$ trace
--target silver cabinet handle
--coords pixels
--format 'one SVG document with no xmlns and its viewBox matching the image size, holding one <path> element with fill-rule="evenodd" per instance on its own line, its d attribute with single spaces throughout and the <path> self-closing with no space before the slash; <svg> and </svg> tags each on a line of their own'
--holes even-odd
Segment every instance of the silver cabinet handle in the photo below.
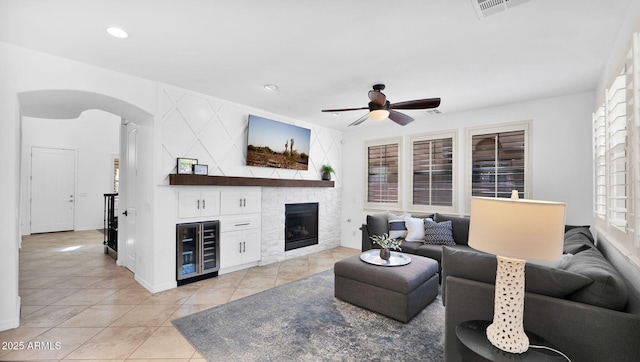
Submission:
<svg viewBox="0 0 640 362">
<path fill-rule="evenodd" d="M 206 203 L 205 205 L 206 200 L 202 200 L 202 203 L 203 209 L 206 209 Z"/>
<path fill-rule="evenodd" d="M 239 245 L 240 249 L 239 252 L 242 253 L 242 242 L 240 242 Z"/>
<path fill-rule="evenodd" d="M 235 224 L 235 226 L 246 226 L 251 224 L 248 222 L 246 223 Z"/>
<path fill-rule="evenodd" d="M 200 209 L 200 200 L 197 200 L 197 209 Z"/>
<path fill-rule="evenodd" d="M 243 199 L 243 206 L 246 207 L 246 199 L 247 198 Z"/>
</svg>

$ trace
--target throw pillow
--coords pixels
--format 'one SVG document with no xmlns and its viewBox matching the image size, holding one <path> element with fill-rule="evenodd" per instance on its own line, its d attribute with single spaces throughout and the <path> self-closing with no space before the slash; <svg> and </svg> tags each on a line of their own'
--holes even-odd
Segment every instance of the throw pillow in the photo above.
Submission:
<svg viewBox="0 0 640 362">
<path fill-rule="evenodd" d="M 389 238 L 395 239 L 400 238 L 404 238 L 406 237 L 408 232 L 407 229 L 405 221 L 402 219 L 395 219 L 391 220 L 391 218 L 388 223 L 389 225 Z"/>
<path fill-rule="evenodd" d="M 388 220 L 386 214 L 374 214 L 372 215 L 367 215 L 367 228 L 370 236 L 387 234 L 389 233 L 388 226 Z"/>
<path fill-rule="evenodd" d="M 452 221 L 450 220 L 438 223 L 429 219 L 425 219 L 424 223 L 425 231 L 425 244 L 438 245 L 448 245 L 452 246 L 456 244 L 453 238 L 452 229 Z"/>
<path fill-rule="evenodd" d="M 407 241 L 418 241 L 425 242 L 425 234 L 424 219 L 420 218 L 414 218 L 408 216 L 404 218 L 407 229 L 407 235 L 405 239 Z"/>
</svg>

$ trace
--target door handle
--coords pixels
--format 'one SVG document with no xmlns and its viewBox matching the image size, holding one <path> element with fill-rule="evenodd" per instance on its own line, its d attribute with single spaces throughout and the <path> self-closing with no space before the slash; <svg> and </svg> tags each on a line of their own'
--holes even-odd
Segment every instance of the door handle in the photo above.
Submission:
<svg viewBox="0 0 640 362">
<path fill-rule="evenodd" d="M 127 216 L 128 216 L 128 210 L 125 210 L 122 214 L 122 215 Z"/>
</svg>

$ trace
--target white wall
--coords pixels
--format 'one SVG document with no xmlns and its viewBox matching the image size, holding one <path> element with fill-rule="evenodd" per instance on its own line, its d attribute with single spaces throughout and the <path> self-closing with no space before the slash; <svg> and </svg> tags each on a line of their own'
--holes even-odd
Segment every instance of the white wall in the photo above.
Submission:
<svg viewBox="0 0 640 362">
<path fill-rule="evenodd" d="M 155 208 L 154 246 L 157 253 L 155 259 L 158 269 L 154 274 L 156 278 L 155 285 L 160 288 L 169 288 L 175 285 L 175 225 L 185 221 L 177 217 L 177 192 L 184 186 L 168 186 L 169 174 L 176 172 L 176 157 L 197 158 L 201 164 L 208 164 L 209 175 L 316 180 L 321 178 L 320 167 L 324 164 L 331 164 L 336 171 L 332 177 L 336 185 L 336 189 L 324 192 L 315 190 L 312 197 L 318 197 L 327 202 L 334 195 L 340 196 L 342 168 L 342 132 L 235 103 L 160 83 L 158 91 L 158 118 L 156 128 L 156 146 L 157 154 Z M 251 114 L 310 129 L 311 135 L 308 170 L 295 170 L 246 166 L 247 131 L 248 117 Z M 330 239 L 324 241 L 322 248 L 340 244 L 340 235 L 338 230 L 328 234 Z M 339 225 L 339 199 L 335 208 L 331 208 L 332 226 Z M 263 211 L 273 205 L 268 191 L 263 191 Z M 292 257 L 319 250 L 316 247 L 286 253 Z M 279 253 L 276 259 L 270 257 L 263 262 L 271 262 L 284 259 Z M 267 245 L 263 245 L 263 251 L 277 241 L 267 239 Z M 294 195 L 301 190 L 287 189 Z M 270 227 L 263 218 L 263 229 Z M 270 256 L 271 252 L 267 252 L 262 255 Z"/>
<path fill-rule="evenodd" d="M 18 249 L 20 242 L 20 195 L 25 181 L 21 179 L 21 120 L 18 94 L 35 90 L 72 89 L 85 91 L 116 98 L 150 113 L 156 109 L 156 83 L 134 77 L 31 50 L 0 42 L 0 58 L 2 62 L 0 69 L 0 78 L 2 82 L 0 86 L 0 154 L 3 160 L 4 177 L 0 178 L 0 247 L 0 330 L 16 327 L 19 323 L 18 268 Z M 154 227 L 149 223 L 153 216 L 142 217 L 140 239 L 151 239 L 151 231 Z M 153 165 L 153 154 L 144 154 L 149 158 L 146 164 Z M 140 197 L 142 204 L 151 202 L 145 199 L 148 195 L 143 193 Z M 140 273 L 141 277 L 153 278 Z M 149 256 L 149 264 L 153 260 Z M 148 253 L 154 253 L 152 248 Z M 141 268 L 141 273 L 147 271 Z"/>
<path fill-rule="evenodd" d="M 408 137 L 413 134 L 457 129 L 459 137 L 458 192 L 458 214 L 465 214 L 467 197 L 465 159 L 465 129 L 469 127 L 532 120 L 533 136 L 531 151 L 533 166 L 532 185 L 533 199 L 567 202 L 567 212 L 566 223 L 571 224 L 592 224 L 592 179 L 591 114 L 594 101 L 594 92 L 545 99 L 449 115 L 426 116 L 414 111 L 415 122 L 403 127 L 388 121 L 368 125 L 362 128 L 354 127 L 344 133 L 343 158 L 343 187 L 342 234 L 344 246 L 359 248 L 361 243 L 359 226 L 366 221 L 366 214 L 379 211 L 364 210 L 365 170 L 366 165 L 363 141 L 394 136 L 404 136 L 405 160 L 406 164 L 410 147 Z M 405 177 L 405 191 L 408 186 L 408 177 Z M 406 206 L 408 193 L 404 192 Z"/>
<path fill-rule="evenodd" d="M 99 110 L 91 110 L 85 112 L 77 119 L 66 120 L 23 117 L 22 126 L 22 179 L 28 181 L 31 168 L 31 159 L 30 155 L 32 147 L 71 149 L 76 151 L 76 164 L 75 225 L 75 230 L 103 229 L 103 214 L 104 200 L 103 193 L 113 193 L 113 156 L 119 157 L 119 132 L 121 120 L 118 116 Z M 26 181 L 23 185 L 21 203 L 22 235 L 29 235 L 30 209 L 29 197 L 30 191 L 30 183 Z"/>
</svg>

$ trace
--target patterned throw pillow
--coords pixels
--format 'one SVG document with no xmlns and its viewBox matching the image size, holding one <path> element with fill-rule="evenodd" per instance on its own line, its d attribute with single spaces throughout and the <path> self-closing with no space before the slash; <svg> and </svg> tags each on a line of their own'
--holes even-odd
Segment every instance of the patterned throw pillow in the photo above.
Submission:
<svg viewBox="0 0 640 362">
<path fill-rule="evenodd" d="M 407 228 L 404 220 L 402 219 L 395 219 L 391 220 L 391 218 L 388 222 L 389 228 L 389 237 L 393 239 L 401 238 L 405 238 L 407 235 Z"/>
<path fill-rule="evenodd" d="M 446 221 L 438 223 L 429 219 L 425 219 L 424 223 L 425 229 L 425 244 L 438 245 L 449 245 L 451 246 L 456 245 L 452 233 L 452 224 L 451 220 Z"/>
</svg>

